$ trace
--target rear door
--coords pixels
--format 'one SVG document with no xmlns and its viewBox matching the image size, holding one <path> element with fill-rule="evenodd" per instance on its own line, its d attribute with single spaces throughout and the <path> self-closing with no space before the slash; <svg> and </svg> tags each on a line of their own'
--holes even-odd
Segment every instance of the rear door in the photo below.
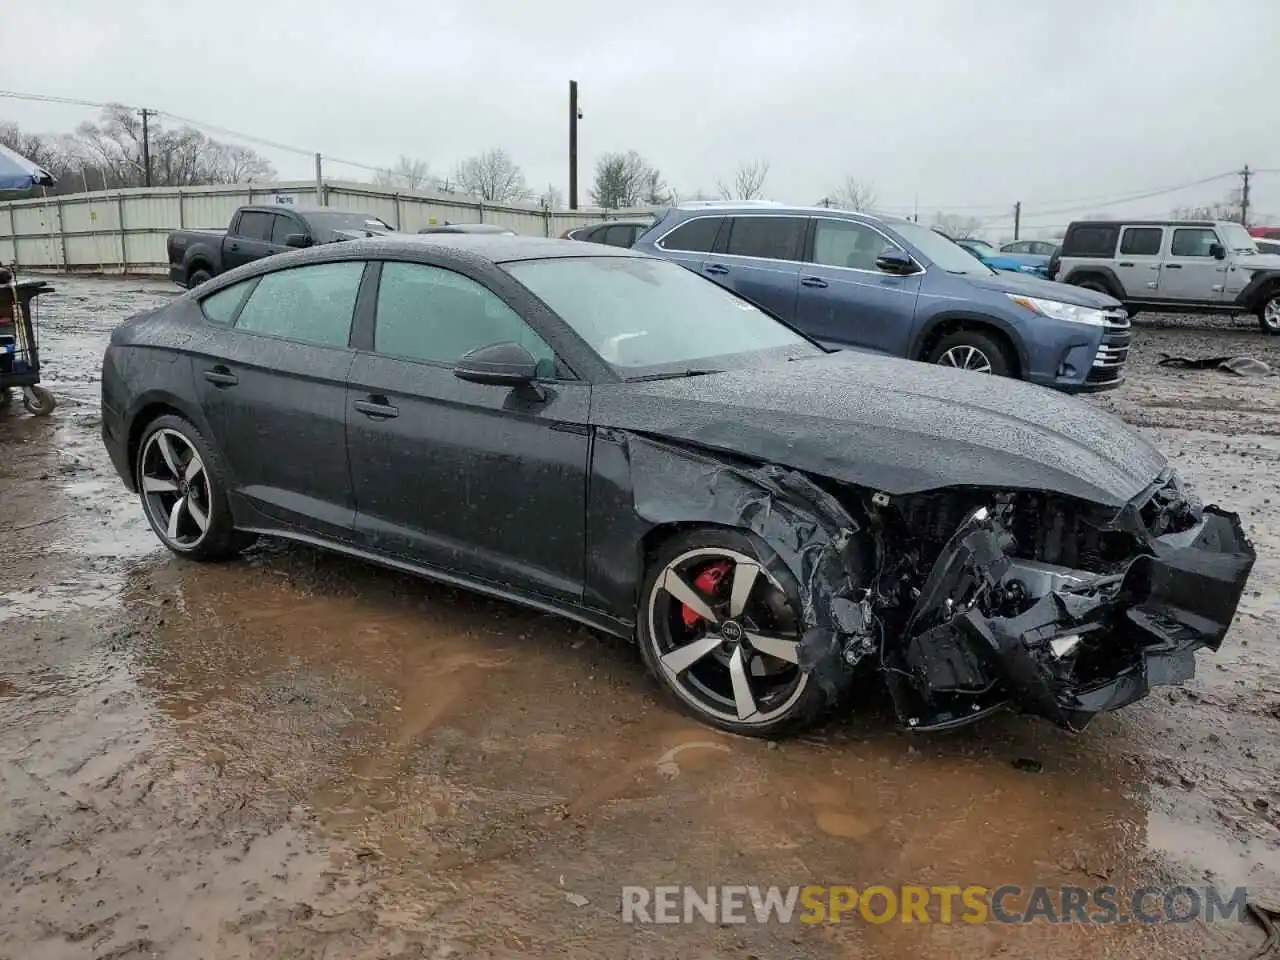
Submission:
<svg viewBox="0 0 1280 960">
<path fill-rule="evenodd" d="M 1129 226 L 1122 231 L 1116 268 L 1116 272 L 1126 297 L 1139 298 L 1149 298 L 1159 295 L 1162 265 L 1162 253 L 1165 241 L 1165 228 L 1156 226 Z"/>
<path fill-rule="evenodd" d="M 232 486 L 243 504 L 281 524 L 327 537 L 350 538 L 355 521 L 346 444 L 346 378 L 354 355 L 349 346 L 354 307 L 366 264 L 361 260 L 300 266 L 264 275 L 229 289 L 243 289 L 247 296 L 234 304 L 234 317 L 226 312 L 235 299 L 219 291 L 213 312 L 227 317 L 227 323 L 210 323 L 207 336 L 193 346 L 194 370 L 200 401 L 232 479 Z"/>
<path fill-rule="evenodd" d="M 1160 299 L 1169 300 L 1211 302 L 1224 299 L 1226 260 L 1215 259 L 1210 247 L 1223 242 L 1214 228 L 1208 227 L 1185 227 L 1175 226 L 1170 228 L 1168 252 L 1163 262 L 1158 289 Z"/>
<path fill-rule="evenodd" d="M 509 304 L 477 280 L 438 266 L 387 261 L 381 265 L 371 335 L 352 365 L 347 394 L 348 441 L 357 510 L 356 525 L 361 541 L 370 551 L 414 558 L 415 562 L 562 600 L 582 598 L 590 386 L 567 378 L 550 347 Z M 453 363 L 475 347 L 507 341 L 521 342 L 539 360 L 547 378 L 537 388 L 479 385 L 455 378 Z"/>
<path fill-rule="evenodd" d="M 795 319 L 800 267 L 807 217 L 791 216 L 736 215 L 727 218 L 727 229 L 721 231 L 715 253 L 703 262 L 703 273 L 748 300 L 789 322 Z"/>
<path fill-rule="evenodd" d="M 262 258 L 272 253 L 271 234 L 274 216 L 268 212 L 248 210 L 241 213 L 231 232 L 224 240 L 223 253 L 223 269 L 230 269 Z"/>
<path fill-rule="evenodd" d="M 807 262 L 800 271 L 796 327 L 829 347 L 850 347 L 897 356 L 907 356 L 923 273 L 903 276 L 886 273 L 875 267 L 875 261 L 885 250 L 903 250 L 892 239 L 867 224 L 839 218 L 815 217 L 806 255 Z"/>
</svg>

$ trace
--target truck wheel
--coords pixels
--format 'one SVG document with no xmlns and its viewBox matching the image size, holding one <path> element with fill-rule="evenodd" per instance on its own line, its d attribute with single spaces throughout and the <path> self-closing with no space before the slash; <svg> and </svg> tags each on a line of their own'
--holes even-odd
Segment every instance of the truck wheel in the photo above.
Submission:
<svg viewBox="0 0 1280 960">
<path fill-rule="evenodd" d="M 206 270 L 202 269 L 196 269 L 189 274 L 187 285 L 188 289 L 192 289 L 211 279 L 212 275 Z"/>
<path fill-rule="evenodd" d="M 1280 335 L 1280 288 L 1273 288 L 1267 295 L 1259 307 L 1258 312 L 1259 323 L 1263 332 L 1270 335 Z"/>
<path fill-rule="evenodd" d="M 959 330 L 946 335 L 935 345 L 928 358 L 930 363 L 999 376 L 1010 376 L 1013 366 L 1005 346 L 995 337 L 985 332 L 973 330 Z"/>
<path fill-rule="evenodd" d="M 1081 288 L 1104 294 L 1108 296 L 1113 296 L 1112 292 L 1103 280 L 1089 278 L 1073 284 Z"/>
</svg>

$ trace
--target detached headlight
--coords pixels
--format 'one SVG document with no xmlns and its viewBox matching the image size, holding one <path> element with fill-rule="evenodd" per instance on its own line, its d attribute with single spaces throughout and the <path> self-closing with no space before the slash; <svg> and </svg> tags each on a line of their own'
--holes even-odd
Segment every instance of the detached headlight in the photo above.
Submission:
<svg viewBox="0 0 1280 960">
<path fill-rule="evenodd" d="M 1052 319 L 1099 327 L 1106 326 L 1106 313 L 1098 309 L 1009 293 L 1008 297 L 1016 303 L 1035 313 Z"/>
</svg>

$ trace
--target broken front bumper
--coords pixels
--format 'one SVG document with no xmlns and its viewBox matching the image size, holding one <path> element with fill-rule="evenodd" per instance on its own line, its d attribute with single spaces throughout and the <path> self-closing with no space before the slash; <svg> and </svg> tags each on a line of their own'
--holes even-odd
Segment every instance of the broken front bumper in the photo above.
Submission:
<svg viewBox="0 0 1280 960">
<path fill-rule="evenodd" d="M 1008 553 L 1014 544 L 995 511 L 977 510 L 946 545 L 927 578 L 910 619 L 898 670 L 890 672 L 890 688 L 905 722 L 911 727 L 935 729 L 959 724 L 1006 705 L 1044 716 L 1069 729 L 1080 730 L 1099 712 L 1117 709 L 1144 697 L 1152 686 L 1182 682 L 1194 676 L 1194 652 L 1202 646 L 1217 651 L 1233 618 L 1256 556 L 1237 515 L 1182 499 L 1172 479 L 1155 496 L 1133 502 L 1118 513 L 1109 528 L 1131 534 L 1141 547 L 1117 572 L 1102 575 L 1019 560 Z M 1154 535 L 1151 530 L 1183 525 L 1181 531 Z"/>
</svg>

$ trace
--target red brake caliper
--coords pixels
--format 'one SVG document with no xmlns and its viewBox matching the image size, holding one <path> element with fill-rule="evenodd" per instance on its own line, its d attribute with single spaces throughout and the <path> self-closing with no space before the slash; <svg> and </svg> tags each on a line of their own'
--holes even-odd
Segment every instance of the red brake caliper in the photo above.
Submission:
<svg viewBox="0 0 1280 960">
<path fill-rule="evenodd" d="M 726 560 L 713 562 L 709 565 L 694 578 L 693 585 L 703 594 L 709 596 L 714 595 L 722 579 L 728 574 L 732 567 L 732 563 Z M 687 605 L 682 605 L 681 616 L 686 627 L 693 627 L 703 618 Z"/>
</svg>

